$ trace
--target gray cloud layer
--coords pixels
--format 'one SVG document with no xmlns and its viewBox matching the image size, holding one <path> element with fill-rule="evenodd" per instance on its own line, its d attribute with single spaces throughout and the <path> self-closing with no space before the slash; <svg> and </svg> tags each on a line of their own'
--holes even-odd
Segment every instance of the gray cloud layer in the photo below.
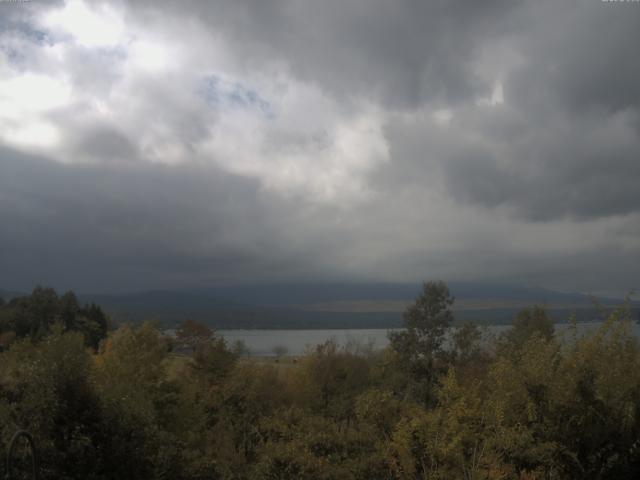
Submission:
<svg viewBox="0 0 640 480">
<path fill-rule="evenodd" d="M 66 17 L 46 16 L 61 11 L 62 2 L 24 7 L 0 3 L 0 74 L 0 156 L 0 287 L 25 288 L 39 282 L 87 292 L 299 279 L 370 279 L 410 281 L 436 276 L 454 279 L 507 279 L 568 289 L 619 291 L 638 286 L 640 271 L 640 60 L 640 7 L 637 3 L 572 1 L 566 2 L 371 1 L 307 2 L 292 0 L 147 2 L 108 4 L 69 2 Z M 112 21 L 102 36 L 80 28 L 93 11 Z M 15 89 L 30 81 L 49 88 L 42 97 Z"/>
<path fill-rule="evenodd" d="M 509 17 L 509 13 L 520 2 L 493 0 L 480 3 L 463 0 L 426 2 L 415 0 L 404 0 L 392 3 L 382 0 L 334 0 L 319 3 L 294 0 L 243 0 L 234 2 L 191 2 L 188 9 L 175 2 L 163 2 L 163 7 L 171 9 L 173 14 L 190 16 L 206 23 L 209 28 L 232 39 L 234 51 L 249 70 L 277 60 L 284 61 L 296 76 L 310 82 L 320 84 L 331 93 L 345 99 L 355 96 L 367 96 L 387 106 L 413 108 L 424 102 L 459 103 L 491 89 L 491 85 L 474 70 L 473 65 L 485 39 L 498 34 L 510 27 L 510 22 L 497 21 Z M 157 9 L 158 2 L 145 2 L 148 8 Z"/>
</svg>

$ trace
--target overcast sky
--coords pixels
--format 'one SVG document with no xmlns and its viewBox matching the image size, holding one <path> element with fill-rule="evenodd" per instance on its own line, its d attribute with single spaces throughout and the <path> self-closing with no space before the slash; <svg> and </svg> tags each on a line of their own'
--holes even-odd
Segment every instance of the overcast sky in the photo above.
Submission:
<svg viewBox="0 0 640 480">
<path fill-rule="evenodd" d="M 640 284 L 640 2 L 584 1 L 327 0 L 131 1 L 4 2 L 0 0 L 0 288 L 28 290 L 38 283 L 81 292 L 108 292 L 246 283 L 337 280 L 344 281 L 497 280 L 594 293 L 623 292 Z"/>
</svg>

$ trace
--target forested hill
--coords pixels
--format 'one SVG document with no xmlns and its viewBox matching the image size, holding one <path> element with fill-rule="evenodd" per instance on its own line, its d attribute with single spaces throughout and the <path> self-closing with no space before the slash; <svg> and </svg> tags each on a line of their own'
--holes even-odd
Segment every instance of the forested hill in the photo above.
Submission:
<svg viewBox="0 0 640 480">
<path fill-rule="evenodd" d="M 301 283 L 287 284 L 230 286 L 196 290 L 170 291 L 152 291 L 121 295 L 80 295 L 83 302 L 94 302 L 104 307 L 116 321 L 138 321 L 153 318 L 170 326 L 187 318 L 195 319 L 217 328 L 391 328 L 401 325 L 402 313 L 420 291 L 421 284 L 359 283 Z M 582 321 L 592 320 L 599 316 L 590 298 L 584 294 L 559 292 L 541 288 L 493 283 L 453 283 L 450 288 L 456 299 L 454 306 L 457 322 L 470 320 L 486 324 L 508 324 L 521 308 L 535 304 L 545 305 L 555 321 L 566 321 L 573 313 Z M 621 300 L 609 299 L 598 299 L 604 305 L 617 305 Z"/>
</svg>

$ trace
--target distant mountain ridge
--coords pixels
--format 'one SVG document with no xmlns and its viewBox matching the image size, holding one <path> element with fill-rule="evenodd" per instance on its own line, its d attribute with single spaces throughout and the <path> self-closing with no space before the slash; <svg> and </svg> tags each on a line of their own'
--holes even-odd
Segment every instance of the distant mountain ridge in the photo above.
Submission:
<svg viewBox="0 0 640 480">
<path fill-rule="evenodd" d="M 4 299 L 6 301 L 16 297 L 19 297 L 25 295 L 24 293 L 20 292 L 4 290 L 0 289 L 0 298 Z"/>
<path fill-rule="evenodd" d="M 292 284 L 252 285 L 230 286 L 182 291 L 153 291 L 124 295 L 82 295 L 82 301 L 95 301 L 123 321 L 136 321 L 153 318 L 170 325 L 187 317 L 199 320 L 218 328 L 386 328 L 401 326 L 403 309 L 421 292 L 421 284 L 378 283 L 300 283 Z M 472 320 L 482 323 L 508 323 L 519 310 L 527 306 L 537 304 L 545 305 L 556 320 L 565 322 L 573 312 L 582 320 L 593 319 L 595 311 L 591 300 L 587 295 L 559 292 L 543 288 L 484 282 L 450 282 L 449 287 L 456 300 L 454 307 L 458 321 Z M 602 305 L 620 304 L 622 300 L 600 299 Z"/>
<path fill-rule="evenodd" d="M 173 301 L 185 300 L 231 306 L 286 306 L 352 300 L 412 300 L 421 292 L 422 284 L 396 283 L 302 283 L 290 284 L 284 283 L 268 285 L 247 285 L 216 287 L 206 289 L 178 290 L 157 290 L 119 295 L 82 295 L 82 297 L 118 302 L 154 301 L 169 304 Z M 476 300 L 496 299 L 533 301 L 535 303 L 576 303 L 591 304 L 590 298 L 586 295 L 575 293 L 565 293 L 538 287 L 531 287 L 494 283 L 450 282 L 448 287 L 455 299 Z M 605 298 L 598 300 L 603 303 L 615 303 L 621 300 Z"/>
<path fill-rule="evenodd" d="M 138 322 L 149 319 L 156 320 L 169 327 L 185 319 L 196 319 L 217 328 L 388 328 L 401 326 L 403 310 L 416 298 L 423 286 L 419 283 L 309 283 L 229 286 L 186 290 L 155 290 L 125 294 L 79 294 L 80 303 L 94 302 L 101 306 L 118 322 Z M 577 293 L 564 293 L 543 288 L 491 282 L 448 282 L 449 287 L 456 300 L 454 307 L 455 316 L 458 321 L 472 320 L 484 324 L 507 324 L 522 308 L 536 304 L 544 305 L 556 321 L 566 321 L 572 313 L 580 320 L 591 320 L 598 315 L 589 296 Z M 604 306 L 619 305 L 623 300 L 606 298 L 597 300 Z M 6 299 L 19 294 L 8 292 Z M 640 308 L 640 302 L 634 302 L 634 308 Z"/>
</svg>

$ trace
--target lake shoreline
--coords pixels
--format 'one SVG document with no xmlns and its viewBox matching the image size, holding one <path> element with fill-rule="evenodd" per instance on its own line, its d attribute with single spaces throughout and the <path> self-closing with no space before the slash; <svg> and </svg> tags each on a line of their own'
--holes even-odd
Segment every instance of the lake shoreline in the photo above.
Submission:
<svg viewBox="0 0 640 480">
<path fill-rule="evenodd" d="M 388 344 L 388 332 L 400 330 L 402 328 L 374 328 L 372 329 L 220 329 L 215 332 L 225 339 L 230 346 L 240 341 L 247 349 L 250 356 L 255 357 L 298 356 L 303 355 L 315 346 L 332 339 L 341 347 L 349 345 L 377 350 L 385 348 Z M 510 325 L 479 325 L 488 338 L 495 336 L 510 328 Z M 579 322 L 575 323 L 579 335 L 589 332 L 601 325 L 601 321 L 595 322 Z M 568 322 L 554 324 L 559 335 L 568 331 L 572 324 Z M 635 334 L 640 338 L 640 324 L 633 322 L 632 327 Z"/>
</svg>

